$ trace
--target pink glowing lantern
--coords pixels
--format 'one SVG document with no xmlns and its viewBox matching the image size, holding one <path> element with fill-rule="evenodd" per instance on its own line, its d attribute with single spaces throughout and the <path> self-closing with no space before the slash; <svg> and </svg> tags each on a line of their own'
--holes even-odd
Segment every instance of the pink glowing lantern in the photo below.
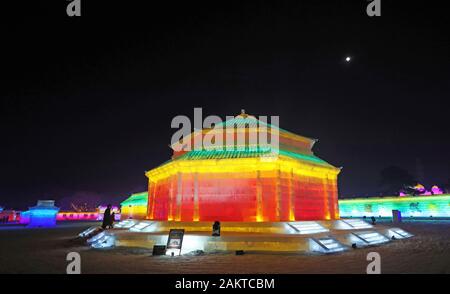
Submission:
<svg viewBox="0 0 450 294">
<path fill-rule="evenodd" d="M 433 187 L 432 185 L 431 191 L 433 195 L 439 195 L 443 194 L 443 190 L 441 189 L 436 185 L 434 185 Z"/>
</svg>

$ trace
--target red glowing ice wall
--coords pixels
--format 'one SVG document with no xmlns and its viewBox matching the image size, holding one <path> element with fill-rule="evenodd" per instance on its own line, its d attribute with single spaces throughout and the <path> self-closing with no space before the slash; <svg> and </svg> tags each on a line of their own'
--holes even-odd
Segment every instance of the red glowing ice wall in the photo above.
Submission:
<svg viewBox="0 0 450 294">
<path fill-rule="evenodd" d="M 257 171 L 225 172 L 209 172 L 177 173 L 162 180 L 154 182 L 150 181 L 149 192 L 148 218 L 156 220 L 197 221 L 241 221 L 245 222 L 266 221 L 280 221 L 338 219 L 336 175 L 332 173 L 328 175 L 317 177 L 284 172 L 277 170 L 255 170 Z"/>
</svg>

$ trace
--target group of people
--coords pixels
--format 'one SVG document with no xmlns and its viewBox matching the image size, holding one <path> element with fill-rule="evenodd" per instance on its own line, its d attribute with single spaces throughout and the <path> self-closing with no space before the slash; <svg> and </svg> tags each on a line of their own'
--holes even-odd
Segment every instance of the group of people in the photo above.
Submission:
<svg viewBox="0 0 450 294">
<path fill-rule="evenodd" d="M 112 205 L 108 204 L 106 209 L 105 209 L 103 218 L 102 227 L 104 229 L 109 229 L 113 228 L 113 226 L 115 218 L 115 212 L 112 212 L 111 214 L 111 206 Z"/>
</svg>

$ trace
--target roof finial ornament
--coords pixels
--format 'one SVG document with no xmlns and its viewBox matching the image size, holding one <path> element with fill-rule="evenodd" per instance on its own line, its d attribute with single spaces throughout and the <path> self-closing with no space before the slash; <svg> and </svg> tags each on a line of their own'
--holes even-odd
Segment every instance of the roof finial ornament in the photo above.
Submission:
<svg viewBox="0 0 450 294">
<path fill-rule="evenodd" d="M 245 118 L 248 116 L 245 112 L 245 109 L 241 109 L 241 114 L 239 115 Z"/>
</svg>

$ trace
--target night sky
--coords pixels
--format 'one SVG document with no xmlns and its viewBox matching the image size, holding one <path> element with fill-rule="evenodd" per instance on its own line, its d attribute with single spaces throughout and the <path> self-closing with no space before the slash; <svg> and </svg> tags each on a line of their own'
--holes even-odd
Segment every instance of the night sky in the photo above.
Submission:
<svg viewBox="0 0 450 294">
<path fill-rule="evenodd" d="M 193 118 L 193 107 L 203 107 L 204 115 L 238 115 L 242 108 L 252 115 L 279 115 L 281 127 L 301 135 L 320 139 L 314 149 L 316 155 L 334 165 L 343 167 L 339 180 L 340 197 L 379 195 L 379 171 L 388 166 L 397 165 L 420 177 L 426 186 L 443 183 L 450 177 L 449 99 L 450 95 L 450 42 L 447 10 L 439 6 L 430 7 L 424 2 L 382 0 L 382 16 L 369 18 L 366 13 L 367 1 L 211 1 L 207 2 L 187 1 L 180 3 L 169 1 L 157 5 L 151 1 L 82 1 L 82 17 L 70 19 L 66 14 L 67 1 L 33 1 L 2 5 L 1 46 L 2 51 L 0 101 L 0 206 L 20 209 L 34 205 L 37 199 L 61 199 L 77 195 L 117 204 L 131 193 L 146 190 L 147 182 L 144 172 L 169 159 L 171 154 L 168 144 L 174 131 L 170 126 L 173 117 L 180 114 Z M 353 57 L 350 63 L 345 62 L 346 55 Z"/>
</svg>

